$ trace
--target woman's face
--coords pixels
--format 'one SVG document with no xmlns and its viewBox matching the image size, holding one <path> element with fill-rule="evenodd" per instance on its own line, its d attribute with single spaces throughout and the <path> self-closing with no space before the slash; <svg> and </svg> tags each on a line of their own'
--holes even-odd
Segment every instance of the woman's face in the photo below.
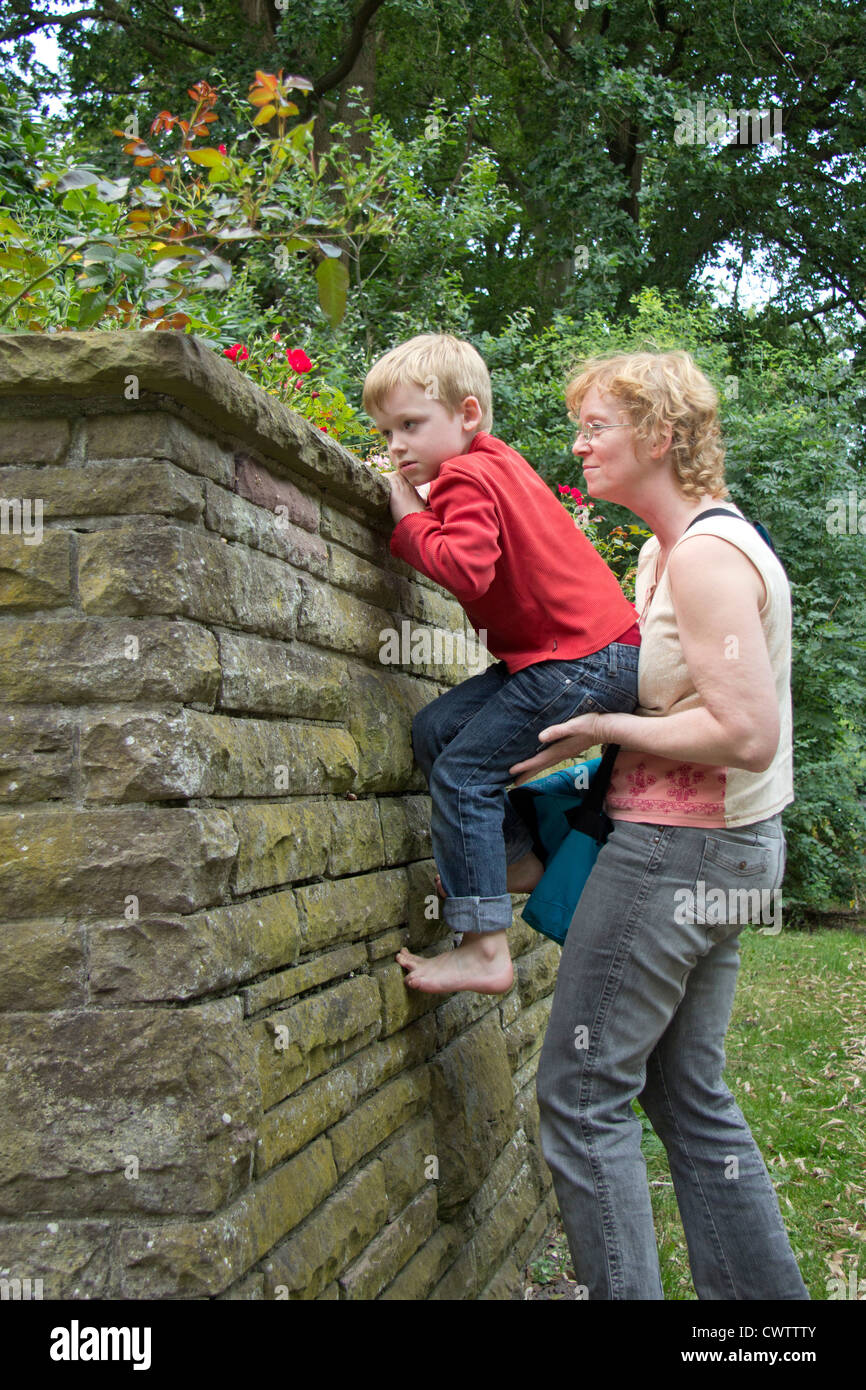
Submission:
<svg viewBox="0 0 866 1390">
<path fill-rule="evenodd" d="M 641 493 L 647 482 L 646 444 L 635 439 L 635 432 L 621 403 L 593 387 L 586 394 L 580 407 L 580 419 L 583 424 L 613 426 L 595 434 L 591 444 L 579 432 L 571 452 L 580 459 L 588 493 L 594 497 L 629 505 L 632 500 Z"/>
</svg>

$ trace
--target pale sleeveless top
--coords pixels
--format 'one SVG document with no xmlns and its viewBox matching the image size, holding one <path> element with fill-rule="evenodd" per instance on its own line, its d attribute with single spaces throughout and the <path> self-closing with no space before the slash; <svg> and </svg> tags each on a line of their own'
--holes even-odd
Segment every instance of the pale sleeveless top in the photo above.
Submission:
<svg viewBox="0 0 866 1390">
<path fill-rule="evenodd" d="M 737 546 L 757 568 L 767 593 L 760 614 L 775 682 L 780 722 L 780 741 L 770 766 L 761 772 L 678 761 L 623 749 L 617 757 L 604 810 L 615 820 L 702 827 L 737 827 L 768 818 L 793 801 L 791 665 L 791 600 L 788 579 L 776 555 L 737 508 L 725 501 L 733 514 L 696 522 L 675 544 L 672 551 L 697 534 L 714 534 Z M 666 566 L 658 585 L 653 589 L 660 544 L 654 535 L 641 548 L 636 579 L 636 601 L 642 636 L 639 663 L 637 716 L 658 717 L 693 708 L 701 704 L 682 652 Z"/>
</svg>

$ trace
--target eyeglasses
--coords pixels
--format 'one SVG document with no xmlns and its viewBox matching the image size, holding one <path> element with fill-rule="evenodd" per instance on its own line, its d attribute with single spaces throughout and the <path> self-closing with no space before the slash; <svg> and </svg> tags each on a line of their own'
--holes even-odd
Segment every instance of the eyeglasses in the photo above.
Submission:
<svg viewBox="0 0 866 1390">
<path fill-rule="evenodd" d="M 592 443 L 596 435 L 602 431 L 613 428 L 623 427 L 632 428 L 634 426 L 626 422 L 621 422 L 614 424 L 603 425 L 593 424 L 579 424 L 577 432 L 579 437 L 581 437 L 588 442 Z"/>
</svg>

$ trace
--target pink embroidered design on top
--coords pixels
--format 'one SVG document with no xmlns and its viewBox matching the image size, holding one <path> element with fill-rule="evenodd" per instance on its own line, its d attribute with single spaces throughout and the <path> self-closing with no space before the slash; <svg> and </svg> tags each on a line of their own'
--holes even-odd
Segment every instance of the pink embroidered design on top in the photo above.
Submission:
<svg viewBox="0 0 866 1390">
<path fill-rule="evenodd" d="M 657 782 L 658 778 L 653 774 L 647 772 L 645 763 L 641 762 L 627 777 L 631 792 L 636 795 L 645 792 Z"/>
<path fill-rule="evenodd" d="M 668 784 L 668 793 L 671 801 L 682 803 L 697 795 L 697 784 L 705 780 L 706 773 L 696 770 L 690 764 L 685 764 L 665 774 L 665 780 Z"/>
</svg>

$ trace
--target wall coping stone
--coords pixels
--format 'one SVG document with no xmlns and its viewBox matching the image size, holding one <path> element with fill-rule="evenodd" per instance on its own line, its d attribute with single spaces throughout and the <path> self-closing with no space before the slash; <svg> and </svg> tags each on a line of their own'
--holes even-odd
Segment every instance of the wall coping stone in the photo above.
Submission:
<svg viewBox="0 0 866 1390">
<path fill-rule="evenodd" d="M 389 483 L 334 440 L 242 374 L 201 339 L 175 331 L 90 331 L 81 332 L 0 334 L 0 403 L 12 397 L 68 398 L 73 402 L 116 396 L 119 410 L 154 410 L 186 407 L 215 429 L 233 436 L 271 460 L 317 484 L 322 490 L 354 503 L 371 516 L 388 515 Z M 124 395 L 129 375 L 138 378 L 139 398 L 128 402 Z"/>
</svg>

